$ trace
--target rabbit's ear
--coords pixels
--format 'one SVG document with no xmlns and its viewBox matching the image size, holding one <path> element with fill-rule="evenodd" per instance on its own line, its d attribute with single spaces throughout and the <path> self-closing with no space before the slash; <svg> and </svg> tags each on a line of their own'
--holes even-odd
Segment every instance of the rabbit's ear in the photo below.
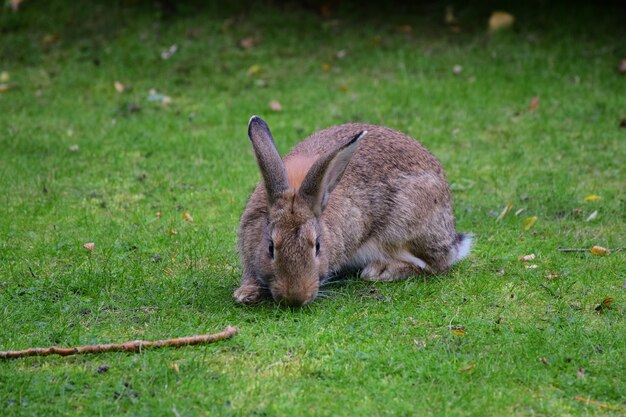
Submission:
<svg viewBox="0 0 626 417">
<path fill-rule="evenodd" d="M 271 133 L 267 124 L 259 116 L 252 116 L 249 121 L 248 128 L 248 135 L 253 147 L 260 170 L 263 177 L 267 194 L 268 204 L 271 206 L 283 192 L 289 189 L 289 182 L 283 162 L 275 146 Z"/>
<path fill-rule="evenodd" d="M 357 148 L 361 138 L 368 132 L 362 131 L 353 137 L 345 144 L 317 160 L 310 169 L 305 178 L 300 188 L 300 193 L 305 199 L 316 216 L 319 216 L 325 208 L 331 193 L 341 178 L 346 168 Z"/>
</svg>

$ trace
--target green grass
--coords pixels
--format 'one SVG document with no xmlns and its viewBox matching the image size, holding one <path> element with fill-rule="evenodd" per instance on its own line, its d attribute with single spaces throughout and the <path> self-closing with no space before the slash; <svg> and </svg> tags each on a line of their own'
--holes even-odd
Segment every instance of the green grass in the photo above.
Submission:
<svg viewBox="0 0 626 417">
<path fill-rule="evenodd" d="M 618 126 L 626 114 L 626 78 L 615 71 L 618 61 L 626 56 L 624 9 L 498 5 L 517 17 L 514 30 L 490 36 L 485 31 L 489 6 L 455 8 L 462 31 L 454 33 L 442 23 L 445 4 L 422 6 L 403 12 L 362 10 L 345 3 L 327 20 L 299 6 L 205 7 L 183 5 L 178 16 L 161 15 L 150 2 L 86 3 L 26 1 L 20 13 L 0 13 L 0 71 L 8 71 L 13 89 L 0 94 L 0 350 L 53 345 L 65 346 L 212 333 L 230 324 L 241 329 L 235 339 L 208 346 L 92 356 L 29 358 L 0 363 L 0 408 L 2 416 L 117 415 L 149 416 L 420 415 L 599 415 L 618 416 L 626 412 L 626 272 L 624 251 L 604 257 L 557 251 L 557 247 L 617 247 L 626 245 L 624 174 L 626 131 Z M 282 153 L 314 130 L 351 120 L 394 126 L 421 140 L 443 163 L 453 188 L 458 230 L 476 233 L 474 253 L 445 276 L 374 285 L 352 279 L 334 288 L 331 296 L 298 310 L 280 309 L 270 302 L 242 308 L 231 301 L 242 270 L 235 250 L 238 218 L 259 175 L 246 135 L 246 122 L 253 113 L 267 118 Z M 146 100 L 151 87 L 173 98 L 169 107 Z M 525 269 L 518 257 L 535 252 L 537 269 Z M 238 47 L 239 40 L 252 35 L 261 42 L 249 51 Z M 164 61 L 158 54 L 174 43 L 180 50 Z M 495 218 L 509 201 L 514 209 L 499 223 Z M 523 220 L 537 215 L 537 225 L 524 232 Z M 615 298 L 609 309 L 595 310 L 605 297 Z M 269 111 L 269 100 L 280 100 L 283 112 Z M 539 95 L 540 108 L 529 112 L 528 102 Z M 131 88 L 120 94 L 112 86 L 116 80 Z M 58 33 L 58 41 L 46 45 L 43 36 Z M 249 76 L 248 68 L 260 64 L 260 74 Z M 589 194 L 601 195 L 601 201 L 584 202 Z M 184 210 L 194 216 L 193 224 L 182 219 Z M 95 241 L 93 254 L 81 246 Z M 334 56 L 340 49 L 348 52 L 343 60 Z M 574 398 L 578 396 L 598 402 L 587 404 Z M 411 34 L 398 29 L 410 23 Z M 597 219 L 584 221 L 596 209 Z"/>
</svg>

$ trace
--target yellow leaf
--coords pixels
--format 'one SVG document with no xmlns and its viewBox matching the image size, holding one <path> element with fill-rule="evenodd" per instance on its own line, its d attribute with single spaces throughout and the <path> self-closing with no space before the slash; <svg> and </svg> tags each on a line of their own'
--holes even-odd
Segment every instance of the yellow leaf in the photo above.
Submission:
<svg viewBox="0 0 626 417">
<path fill-rule="evenodd" d="M 500 214 L 496 219 L 496 222 L 500 221 L 502 219 L 509 213 L 513 206 L 511 203 L 508 203 L 504 208 Z"/>
<path fill-rule="evenodd" d="M 585 202 L 591 202 L 596 201 L 602 199 L 602 197 L 598 195 L 593 194 L 586 196 L 584 199 Z"/>
<path fill-rule="evenodd" d="M 95 244 L 93 243 L 94 242 L 84 243 L 83 247 L 91 252 L 93 252 L 95 247 Z"/>
<path fill-rule="evenodd" d="M 526 231 L 530 230 L 535 224 L 537 222 L 538 218 L 537 216 L 533 216 L 526 218 L 523 222 L 523 230 Z"/>
<path fill-rule="evenodd" d="M 248 69 L 247 73 L 249 76 L 253 76 L 258 74 L 262 71 L 262 67 L 260 65 L 256 64 L 254 64 Z"/>
<path fill-rule="evenodd" d="M 496 11 L 492 13 L 492 14 L 489 20 L 489 32 L 493 33 L 494 32 L 511 27 L 513 24 L 515 19 L 514 16 L 506 12 L 500 11 Z"/>
<path fill-rule="evenodd" d="M 590 250 L 591 253 L 598 256 L 604 256 L 610 253 L 608 249 L 600 246 L 595 245 L 597 246 L 593 246 Z"/>
<path fill-rule="evenodd" d="M 458 329 L 455 329 L 451 332 L 455 335 L 460 336 L 464 336 L 465 334 L 466 333 L 462 330 Z"/>
<path fill-rule="evenodd" d="M 322 66 L 322 70 L 325 72 L 330 72 L 332 68 L 332 65 L 328 63 L 323 63 Z"/>
<path fill-rule="evenodd" d="M 193 222 L 193 217 L 188 213 L 190 212 L 185 211 L 184 213 L 183 211 L 183 216 L 184 220 L 185 220 L 189 222 Z"/>
</svg>

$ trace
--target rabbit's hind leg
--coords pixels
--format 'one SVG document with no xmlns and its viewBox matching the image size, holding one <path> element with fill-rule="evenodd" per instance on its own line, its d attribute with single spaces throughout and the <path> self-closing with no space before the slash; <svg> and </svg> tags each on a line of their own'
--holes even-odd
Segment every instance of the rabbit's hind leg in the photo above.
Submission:
<svg viewBox="0 0 626 417">
<path fill-rule="evenodd" d="M 402 251 L 395 255 L 394 259 L 391 259 L 383 261 L 379 260 L 369 263 L 360 273 L 360 278 L 367 281 L 398 281 L 406 279 L 410 277 L 422 274 L 427 267 L 426 263 L 422 260 L 414 256 L 407 251 Z"/>
</svg>

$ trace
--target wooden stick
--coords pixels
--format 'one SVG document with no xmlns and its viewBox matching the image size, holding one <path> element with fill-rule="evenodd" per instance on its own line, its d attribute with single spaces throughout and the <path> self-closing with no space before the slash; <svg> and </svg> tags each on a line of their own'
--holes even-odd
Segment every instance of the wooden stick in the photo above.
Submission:
<svg viewBox="0 0 626 417">
<path fill-rule="evenodd" d="M 137 352 L 147 348 L 155 348 L 167 346 L 179 347 L 207 343 L 211 343 L 231 338 L 239 331 L 236 327 L 228 326 L 222 332 L 208 335 L 198 335 L 171 339 L 152 341 L 146 341 L 138 340 L 121 343 L 90 345 L 66 348 L 53 346 L 46 348 L 31 348 L 23 350 L 13 351 L 0 351 L 0 359 L 11 359 L 30 356 L 46 356 L 54 354 L 65 356 L 79 354 L 90 354 L 121 351 L 124 352 Z"/>
</svg>

